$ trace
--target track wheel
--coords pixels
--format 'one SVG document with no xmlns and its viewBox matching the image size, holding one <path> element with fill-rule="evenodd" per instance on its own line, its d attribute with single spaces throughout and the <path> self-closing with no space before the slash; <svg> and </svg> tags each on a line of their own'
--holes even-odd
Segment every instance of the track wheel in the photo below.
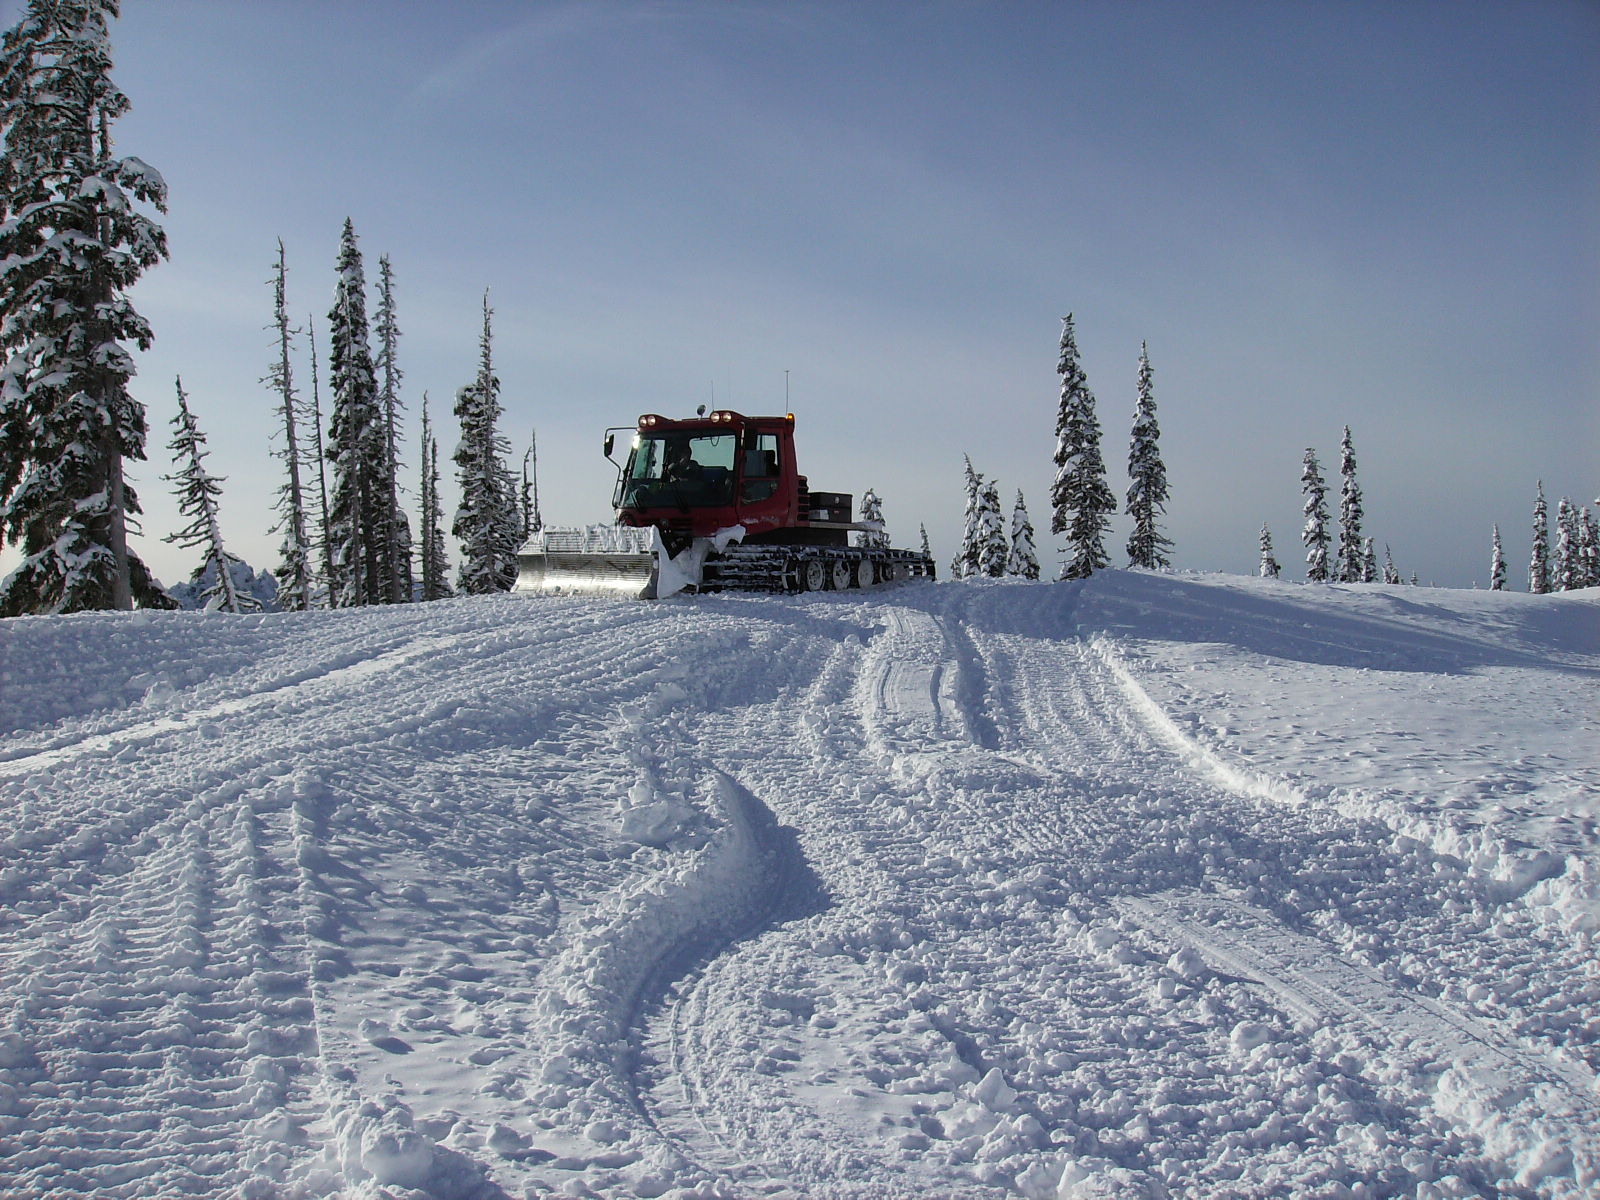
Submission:
<svg viewBox="0 0 1600 1200">
<path fill-rule="evenodd" d="M 825 590 L 828 577 L 827 564 L 821 558 L 812 558 L 801 561 L 798 567 L 798 573 L 801 591 L 812 592 Z"/>
<path fill-rule="evenodd" d="M 851 586 L 854 574 L 852 564 L 845 558 L 836 558 L 829 563 L 832 590 L 844 590 Z"/>
<path fill-rule="evenodd" d="M 879 566 L 878 573 L 879 581 L 886 584 L 894 582 L 899 576 L 899 567 L 894 561 L 886 560 Z"/>
<path fill-rule="evenodd" d="M 873 586 L 876 580 L 874 564 L 871 559 L 863 558 L 854 563 L 854 572 L 853 587 L 866 588 Z"/>
</svg>

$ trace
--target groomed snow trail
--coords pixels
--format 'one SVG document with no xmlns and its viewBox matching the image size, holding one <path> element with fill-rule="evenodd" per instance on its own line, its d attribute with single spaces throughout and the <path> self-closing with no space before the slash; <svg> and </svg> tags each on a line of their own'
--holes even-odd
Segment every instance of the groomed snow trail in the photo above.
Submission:
<svg viewBox="0 0 1600 1200">
<path fill-rule="evenodd" d="M 1541 892 L 1382 823 L 1378 807 L 1234 760 L 1157 703 L 1117 629 L 1078 627 L 1086 596 L 1183 619 L 1208 591 L 1141 573 L 1078 585 L 925 585 L 800 597 L 699 597 L 651 605 L 508 597 L 307 616 L 112 615 L 0 624 L 0 1195 L 128 1197 L 697 1197 L 1583 1196 L 1596 1190 L 1600 989 L 1579 861 L 1563 876 L 1569 920 Z M 1240 590 L 1240 612 L 1269 611 Z"/>
</svg>

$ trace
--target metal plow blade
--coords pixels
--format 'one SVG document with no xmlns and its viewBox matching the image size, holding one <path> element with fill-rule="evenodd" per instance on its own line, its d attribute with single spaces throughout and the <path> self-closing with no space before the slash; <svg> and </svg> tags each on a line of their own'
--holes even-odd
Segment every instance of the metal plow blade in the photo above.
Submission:
<svg viewBox="0 0 1600 1200">
<path fill-rule="evenodd" d="M 592 526 L 580 528 L 551 528 L 534 533 L 519 552 L 519 574 L 513 590 L 523 593 L 605 595 L 650 599 L 656 597 L 661 545 L 656 529 L 618 526 Z"/>
</svg>

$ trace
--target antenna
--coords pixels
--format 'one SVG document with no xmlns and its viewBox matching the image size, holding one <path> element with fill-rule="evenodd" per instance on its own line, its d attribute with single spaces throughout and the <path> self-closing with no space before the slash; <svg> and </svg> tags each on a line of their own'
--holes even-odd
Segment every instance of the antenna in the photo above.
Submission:
<svg viewBox="0 0 1600 1200">
<path fill-rule="evenodd" d="M 789 411 L 791 407 L 790 400 L 790 369 L 784 369 L 785 387 L 785 412 Z"/>
</svg>

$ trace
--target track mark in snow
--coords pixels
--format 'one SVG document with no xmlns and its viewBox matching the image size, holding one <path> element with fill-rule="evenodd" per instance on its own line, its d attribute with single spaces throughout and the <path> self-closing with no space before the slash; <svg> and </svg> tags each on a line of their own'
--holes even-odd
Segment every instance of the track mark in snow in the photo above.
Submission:
<svg viewBox="0 0 1600 1200">
<path fill-rule="evenodd" d="M 1518 1045 L 1511 1036 L 1483 1021 L 1428 996 L 1403 991 L 1373 972 L 1342 958 L 1327 943 L 1291 930 L 1268 913 L 1232 898 L 1183 889 L 1148 896 L 1119 898 L 1113 904 L 1123 914 L 1159 938 L 1199 953 L 1213 969 L 1257 983 L 1306 1032 L 1324 1026 L 1346 1035 L 1374 1074 L 1400 1068 L 1427 1082 L 1433 1107 L 1442 1115 L 1482 1138 L 1489 1155 L 1507 1164 L 1520 1187 L 1533 1186 L 1556 1174 L 1572 1174 L 1580 1188 L 1600 1182 L 1600 1107 L 1595 1076 L 1585 1066 Z M 1241 1027 L 1234 1040 L 1248 1046 L 1254 1035 Z"/>
</svg>

